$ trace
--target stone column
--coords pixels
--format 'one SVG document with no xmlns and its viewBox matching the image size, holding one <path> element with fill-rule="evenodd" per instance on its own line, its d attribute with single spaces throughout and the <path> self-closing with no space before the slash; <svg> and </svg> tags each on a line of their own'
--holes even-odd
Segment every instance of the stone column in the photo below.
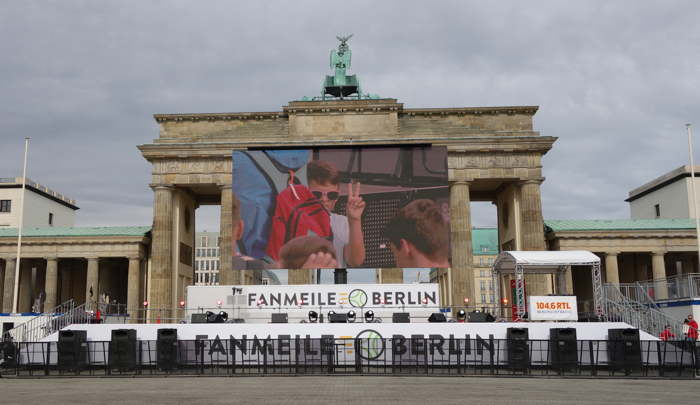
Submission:
<svg viewBox="0 0 700 405">
<path fill-rule="evenodd" d="M 377 270 L 382 271 L 382 284 L 403 283 L 403 268 L 382 268 Z"/>
<path fill-rule="evenodd" d="M 46 260 L 45 294 L 44 311 L 50 311 L 58 305 L 57 301 L 58 285 L 58 259 L 55 257 L 48 257 Z"/>
<path fill-rule="evenodd" d="M 168 185 L 154 185 L 154 220 L 152 232 L 151 256 L 150 295 L 149 312 L 153 321 L 160 315 L 166 318 L 170 317 L 169 311 L 172 307 L 172 283 L 173 271 L 172 267 L 173 221 L 173 187 Z"/>
<path fill-rule="evenodd" d="M 520 182 L 520 204 L 521 216 L 522 250 L 546 250 L 544 234 L 544 227 L 541 207 L 540 186 L 543 179 L 533 179 Z"/>
<path fill-rule="evenodd" d="M 6 313 L 12 312 L 13 308 L 14 288 L 15 271 L 16 263 L 16 258 L 7 258 L 5 262 L 4 288 L 3 295 L 3 304 L 2 311 Z"/>
<path fill-rule="evenodd" d="M 567 266 L 564 277 L 565 277 L 566 287 L 566 293 L 569 294 L 574 294 L 573 278 L 572 271 L 572 266 Z"/>
<path fill-rule="evenodd" d="M 530 179 L 519 182 L 520 190 L 520 227 L 522 242 L 520 250 L 539 251 L 546 250 L 546 246 L 544 234 L 544 226 L 541 207 L 540 185 L 544 179 Z M 551 284 L 549 275 L 530 275 L 526 277 L 526 290 L 528 295 L 546 295 L 552 293 Z"/>
<path fill-rule="evenodd" d="M 139 318 L 141 306 L 139 302 L 140 294 L 140 259 L 137 255 L 136 257 L 129 257 L 127 285 L 127 312 L 130 316 L 130 323 L 137 323 Z"/>
<path fill-rule="evenodd" d="M 288 269 L 288 285 L 296 285 L 311 284 L 311 272 L 307 269 Z M 310 270 L 315 271 L 317 270 Z"/>
<path fill-rule="evenodd" d="M 85 303 L 87 304 L 88 310 L 93 310 L 97 307 L 95 305 L 98 300 L 99 292 L 98 285 L 99 287 L 99 259 L 96 257 L 87 257 L 87 275 L 86 280 Z M 92 289 L 92 298 L 90 293 Z"/>
<path fill-rule="evenodd" d="M 666 273 L 664 256 L 665 252 L 661 251 L 652 252 L 652 270 L 653 278 L 655 281 L 654 285 L 655 295 L 655 299 L 659 300 L 668 299 L 668 291 L 666 281 Z"/>
<path fill-rule="evenodd" d="M 232 269 L 232 258 L 234 241 L 232 236 L 233 230 L 233 199 L 232 184 L 220 185 L 221 195 L 220 224 L 220 231 L 219 235 L 221 240 L 219 248 L 220 256 L 220 262 L 219 279 L 220 285 L 234 285 L 241 284 L 242 270 L 236 270 Z M 240 213 L 236 213 L 237 223 L 240 217 Z"/>
<path fill-rule="evenodd" d="M 453 316 L 458 308 L 462 306 L 465 297 L 469 297 L 473 302 L 475 298 L 474 289 L 474 281 L 472 261 L 472 243 L 470 209 L 470 196 L 469 183 L 462 181 L 451 182 L 450 191 L 450 211 L 451 233 L 451 256 L 452 260 L 451 275 L 451 297 Z"/>
<path fill-rule="evenodd" d="M 605 260 L 606 282 L 612 284 L 619 285 L 620 281 L 619 280 L 618 257 L 619 252 L 606 252 Z"/>
</svg>

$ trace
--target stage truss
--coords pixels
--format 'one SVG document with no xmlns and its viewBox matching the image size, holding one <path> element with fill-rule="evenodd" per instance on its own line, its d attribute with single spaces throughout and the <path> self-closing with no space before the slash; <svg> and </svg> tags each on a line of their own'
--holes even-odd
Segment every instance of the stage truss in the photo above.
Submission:
<svg viewBox="0 0 700 405">
<path fill-rule="evenodd" d="M 591 252 L 585 251 L 507 251 L 499 254 L 493 266 L 492 273 L 494 280 L 497 303 L 502 301 L 501 282 L 504 274 L 512 274 L 515 281 L 515 296 L 514 303 L 517 319 L 521 321 L 527 312 L 525 292 L 525 274 L 553 274 L 555 278 L 555 294 L 562 294 L 566 292 L 566 277 L 572 266 L 590 266 L 593 290 L 594 310 L 598 317 L 603 316 L 603 294 L 600 258 Z"/>
</svg>

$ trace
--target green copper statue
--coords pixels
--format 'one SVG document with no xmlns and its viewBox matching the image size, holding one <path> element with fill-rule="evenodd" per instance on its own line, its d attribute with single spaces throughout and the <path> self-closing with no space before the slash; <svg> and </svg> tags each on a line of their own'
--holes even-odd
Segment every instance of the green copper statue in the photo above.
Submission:
<svg viewBox="0 0 700 405">
<path fill-rule="evenodd" d="M 344 99 L 377 99 L 380 97 L 375 94 L 362 94 L 359 81 L 356 75 L 346 75 L 347 70 L 351 65 L 351 57 L 352 53 L 347 43 L 353 35 L 352 34 L 345 36 L 336 36 L 340 43 L 337 49 L 330 50 L 330 67 L 334 72 L 333 76 L 326 75 L 322 85 L 321 96 L 310 97 L 306 96 L 302 98 L 302 101 L 318 101 L 337 98 Z"/>
<path fill-rule="evenodd" d="M 334 76 L 326 76 L 323 84 L 322 93 L 323 100 L 329 95 L 335 97 L 342 98 L 354 95 L 359 99 L 361 96 L 361 90 L 359 81 L 355 75 L 347 75 L 345 70 L 351 66 L 351 56 L 352 54 L 347 42 L 352 36 L 352 34 L 345 36 L 336 36 L 340 43 L 337 50 L 331 50 L 330 57 L 330 67 L 335 72 Z"/>
</svg>

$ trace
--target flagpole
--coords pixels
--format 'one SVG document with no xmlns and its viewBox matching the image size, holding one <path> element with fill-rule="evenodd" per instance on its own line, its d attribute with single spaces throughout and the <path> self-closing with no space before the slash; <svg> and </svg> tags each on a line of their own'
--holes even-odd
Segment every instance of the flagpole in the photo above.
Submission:
<svg viewBox="0 0 700 405">
<path fill-rule="evenodd" d="M 19 218 L 18 231 L 17 254 L 15 266 L 13 298 L 13 312 L 18 313 L 19 289 L 20 270 L 21 252 L 22 231 L 23 225 L 23 215 L 25 195 L 26 185 L 26 181 L 27 161 L 29 142 L 30 138 L 25 136 L 25 145 L 23 169 L 22 180 L 22 188 L 20 196 Z"/>
<path fill-rule="evenodd" d="M 699 265 L 698 269 L 700 269 L 700 217 L 698 214 L 697 199 L 695 183 L 695 177 L 693 153 L 692 140 L 691 123 L 686 124 L 688 138 L 689 158 L 690 162 L 691 178 L 691 183 L 692 201 L 696 226 L 696 239 L 698 247 L 698 257 Z"/>
</svg>

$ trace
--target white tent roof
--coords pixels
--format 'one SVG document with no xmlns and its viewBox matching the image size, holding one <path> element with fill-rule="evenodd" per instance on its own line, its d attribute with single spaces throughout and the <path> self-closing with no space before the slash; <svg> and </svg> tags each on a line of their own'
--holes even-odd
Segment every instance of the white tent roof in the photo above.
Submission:
<svg viewBox="0 0 700 405">
<path fill-rule="evenodd" d="M 511 271 L 515 268 L 516 264 L 532 268 L 552 269 L 560 266 L 577 265 L 592 265 L 596 263 L 600 263 L 600 258 L 589 251 L 506 251 L 500 253 L 494 264 L 494 271 Z"/>
</svg>

